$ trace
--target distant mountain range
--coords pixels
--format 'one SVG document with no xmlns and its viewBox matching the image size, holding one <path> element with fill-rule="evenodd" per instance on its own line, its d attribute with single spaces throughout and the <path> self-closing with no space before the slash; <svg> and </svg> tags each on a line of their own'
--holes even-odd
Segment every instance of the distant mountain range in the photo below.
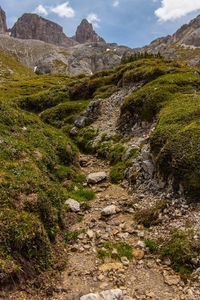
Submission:
<svg viewBox="0 0 200 300">
<path fill-rule="evenodd" d="M 75 35 L 72 37 L 66 37 L 61 26 L 49 20 L 43 18 L 35 14 L 25 13 L 20 17 L 11 29 L 7 30 L 6 19 L 6 15 L 2 8 L 0 8 L 0 49 L 13 55 L 22 63 L 30 69 L 37 69 L 40 73 L 59 72 L 74 75 L 81 73 L 90 74 L 103 69 L 116 67 L 120 62 L 122 57 L 131 55 L 137 52 L 146 52 L 156 53 L 160 52 L 164 57 L 168 58 L 177 59 L 190 65 L 200 67 L 200 16 L 197 17 L 188 24 L 184 25 L 171 36 L 162 37 L 155 40 L 149 45 L 141 48 L 132 49 L 125 46 L 119 46 L 116 44 L 109 44 L 95 32 L 92 25 L 85 18 L 77 28 Z"/>
</svg>

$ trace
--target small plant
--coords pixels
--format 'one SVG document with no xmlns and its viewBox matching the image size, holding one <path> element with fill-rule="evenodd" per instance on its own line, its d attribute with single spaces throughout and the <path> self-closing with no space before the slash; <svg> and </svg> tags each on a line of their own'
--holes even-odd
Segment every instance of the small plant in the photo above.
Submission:
<svg viewBox="0 0 200 300">
<path fill-rule="evenodd" d="M 101 249 L 98 249 L 98 257 L 104 261 L 104 260 L 106 257 L 110 257 L 117 260 L 120 260 L 121 257 L 127 257 L 128 259 L 132 259 L 133 257 L 132 250 L 133 250 L 132 246 L 126 243 L 122 242 L 115 243 L 110 241 L 105 243 L 104 243 Z M 113 254 L 113 250 L 117 250 L 115 252 L 117 253 Z"/>
<path fill-rule="evenodd" d="M 66 196 L 70 198 L 72 198 L 78 201 L 79 202 L 84 202 L 89 201 L 94 199 L 96 195 L 92 190 L 89 190 L 81 188 L 77 190 L 74 190 L 72 186 L 72 188 L 71 191 L 66 192 Z"/>
<path fill-rule="evenodd" d="M 168 257 L 171 259 L 174 269 L 182 274 L 190 274 L 194 268 L 192 261 L 192 259 L 198 256 L 199 255 L 200 247 L 200 243 L 194 239 L 193 232 L 191 231 L 184 232 L 179 230 L 175 230 L 172 235 L 171 239 L 162 247 L 161 252 L 162 257 Z"/>
<path fill-rule="evenodd" d="M 162 200 L 157 202 L 154 206 L 149 208 L 145 208 L 138 210 L 135 214 L 135 219 L 139 224 L 143 224 L 145 227 L 149 228 L 150 226 L 159 224 L 161 221 L 159 218 L 160 213 L 166 208 L 167 203 L 166 199 L 162 199 Z"/>
<path fill-rule="evenodd" d="M 114 148 L 112 148 L 109 156 L 110 164 L 113 165 L 117 164 L 121 159 L 123 154 L 124 154 L 125 150 L 124 146 L 120 144 L 117 144 L 112 147 Z"/>
<path fill-rule="evenodd" d="M 111 168 L 110 175 L 110 182 L 114 184 L 116 184 L 122 181 L 123 181 L 124 177 L 125 167 L 126 169 L 126 164 L 122 162 L 119 163 L 115 165 L 115 166 Z"/>
<path fill-rule="evenodd" d="M 146 247 L 148 247 L 151 253 L 155 253 L 153 254 L 157 253 L 158 249 L 158 245 L 151 239 L 148 238 L 144 240 Z"/>
<path fill-rule="evenodd" d="M 85 153 L 94 153 L 96 149 L 93 146 L 93 142 L 96 136 L 97 136 L 97 132 L 91 127 L 85 127 L 87 128 L 80 129 L 78 132 L 77 136 L 74 137 L 76 143 L 80 150 L 84 152 Z"/>
<path fill-rule="evenodd" d="M 72 232 L 72 231 L 67 230 L 65 233 L 65 242 L 69 243 L 70 244 L 71 244 L 76 241 L 78 237 L 81 233 L 85 233 L 85 230 L 75 231 Z"/>
</svg>

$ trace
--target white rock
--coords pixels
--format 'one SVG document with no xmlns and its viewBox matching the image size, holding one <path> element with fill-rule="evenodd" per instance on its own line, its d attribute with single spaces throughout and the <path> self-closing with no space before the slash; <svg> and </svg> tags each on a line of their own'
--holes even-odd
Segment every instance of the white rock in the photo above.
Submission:
<svg viewBox="0 0 200 300">
<path fill-rule="evenodd" d="M 89 239 L 93 239 L 94 237 L 94 232 L 93 231 L 89 229 L 86 233 L 89 238 Z"/>
<path fill-rule="evenodd" d="M 65 204 L 68 205 L 71 210 L 71 211 L 76 212 L 80 212 L 80 203 L 77 201 L 73 199 L 70 198 L 66 200 Z"/>
<path fill-rule="evenodd" d="M 102 296 L 104 300 L 122 300 L 123 298 L 123 294 L 122 290 L 118 289 L 114 289 L 116 290 L 111 290 L 102 292 L 101 291 L 100 296 Z"/>
<path fill-rule="evenodd" d="M 108 178 L 107 177 L 107 176 L 105 172 L 98 172 L 96 173 L 92 173 L 87 176 L 87 182 L 90 183 L 94 184 L 102 181 Z"/>
<path fill-rule="evenodd" d="M 115 289 L 117 290 L 112 290 L 104 291 L 98 294 L 89 294 L 81 297 L 80 300 L 123 300 L 123 292 L 119 289 Z"/>
<path fill-rule="evenodd" d="M 102 300 L 98 294 L 91 294 L 93 293 L 86 295 L 81 297 L 80 300 Z"/>
<path fill-rule="evenodd" d="M 136 248 L 143 249 L 147 248 L 146 247 L 145 243 L 142 241 L 138 241 L 136 245 Z"/>
<path fill-rule="evenodd" d="M 102 210 L 101 214 L 104 216 L 107 216 L 115 214 L 119 212 L 120 211 L 118 207 L 114 205 L 111 205 L 106 207 Z"/>
</svg>

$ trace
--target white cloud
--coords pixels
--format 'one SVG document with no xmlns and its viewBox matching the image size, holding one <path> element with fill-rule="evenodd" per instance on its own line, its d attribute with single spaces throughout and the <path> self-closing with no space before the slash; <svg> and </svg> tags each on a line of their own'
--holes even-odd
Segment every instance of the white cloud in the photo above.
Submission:
<svg viewBox="0 0 200 300">
<path fill-rule="evenodd" d="M 35 10 L 34 13 L 43 14 L 41 15 L 47 16 L 48 15 L 48 11 L 47 10 L 43 5 L 39 5 Z"/>
<path fill-rule="evenodd" d="M 61 17 L 72 18 L 75 16 L 75 12 L 72 7 L 69 6 L 69 2 L 64 2 L 64 3 L 59 5 L 55 7 L 51 7 L 50 10 L 56 14 L 57 14 Z"/>
<path fill-rule="evenodd" d="M 99 28 L 99 24 L 100 20 L 98 16 L 96 16 L 98 15 L 94 13 L 90 13 L 87 18 L 88 22 L 93 24 L 94 27 Z"/>
<path fill-rule="evenodd" d="M 189 13 L 197 10 L 200 9 L 200 0 L 162 0 L 161 5 L 162 6 L 155 11 L 155 15 L 159 18 L 160 21 L 164 21 L 173 20 L 184 16 Z"/>
<path fill-rule="evenodd" d="M 113 3 L 113 7 L 118 7 L 120 3 L 118 0 L 115 0 Z"/>
</svg>

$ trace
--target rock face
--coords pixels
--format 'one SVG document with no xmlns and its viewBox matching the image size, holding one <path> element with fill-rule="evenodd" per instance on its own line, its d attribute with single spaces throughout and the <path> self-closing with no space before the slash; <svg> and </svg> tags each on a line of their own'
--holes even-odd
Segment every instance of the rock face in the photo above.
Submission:
<svg viewBox="0 0 200 300">
<path fill-rule="evenodd" d="M 128 52 L 126 55 L 134 54 L 136 52 L 142 52 L 146 51 L 155 54 L 159 52 L 166 58 L 175 59 L 177 58 L 180 59 L 183 57 L 184 62 L 189 64 L 190 66 L 194 66 L 199 65 L 200 59 L 200 54 L 194 50 L 200 46 L 200 15 L 195 18 L 188 24 L 185 24 L 172 35 L 167 35 L 169 36 L 159 38 L 153 41 L 148 45 L 144 47 L 140 48 L 136 48 Z M 183 56 L 178 50 L 180 46 L 182 48 Z M 185 54 L 183 53 L 187 52 L 187 59 Z"/>
<path fill-rule="evenodd" d="M 105 43 L 104 39 L 98 36 L 98 34 L 93 30 L 93 26 L 85 19 L 84 18 L 79 26 L 78 26 L 75 37 L 74 38 L 77 42 L 82 44 L 86 43 L 97 42 L 101 42 Z"/>
<path fill-rule="evenodd" d="M 200 15 L 199 15 L 188 24 L 183 25 L 172 37 L 172 41 L 177 42 L 182 45 L 192 46 L 196 47 L 200 47 Z"/>
<path fill-rule="evenodd" d="M 36 14 L 33 14 L 25 13 L 16 22 L 11 30 L 11 36 L 15 38 L 26 39 L 32 39 L 44 41 L 44 42 L 53 44 L 55 45 L 68 47 L 77 44 L 74 40 L 67 37 L 63 32 L 63 31 L 62 27 L 55 23 L 51 21 L 45 19 L 41 17 Z"/>
<path fill-rule="evenodd" d="M 6 17 L 6 15 L 2 8 L 0 6 L 0 33 L 4 33 L 3 34 L 7 32 Z"/>
</svg>

